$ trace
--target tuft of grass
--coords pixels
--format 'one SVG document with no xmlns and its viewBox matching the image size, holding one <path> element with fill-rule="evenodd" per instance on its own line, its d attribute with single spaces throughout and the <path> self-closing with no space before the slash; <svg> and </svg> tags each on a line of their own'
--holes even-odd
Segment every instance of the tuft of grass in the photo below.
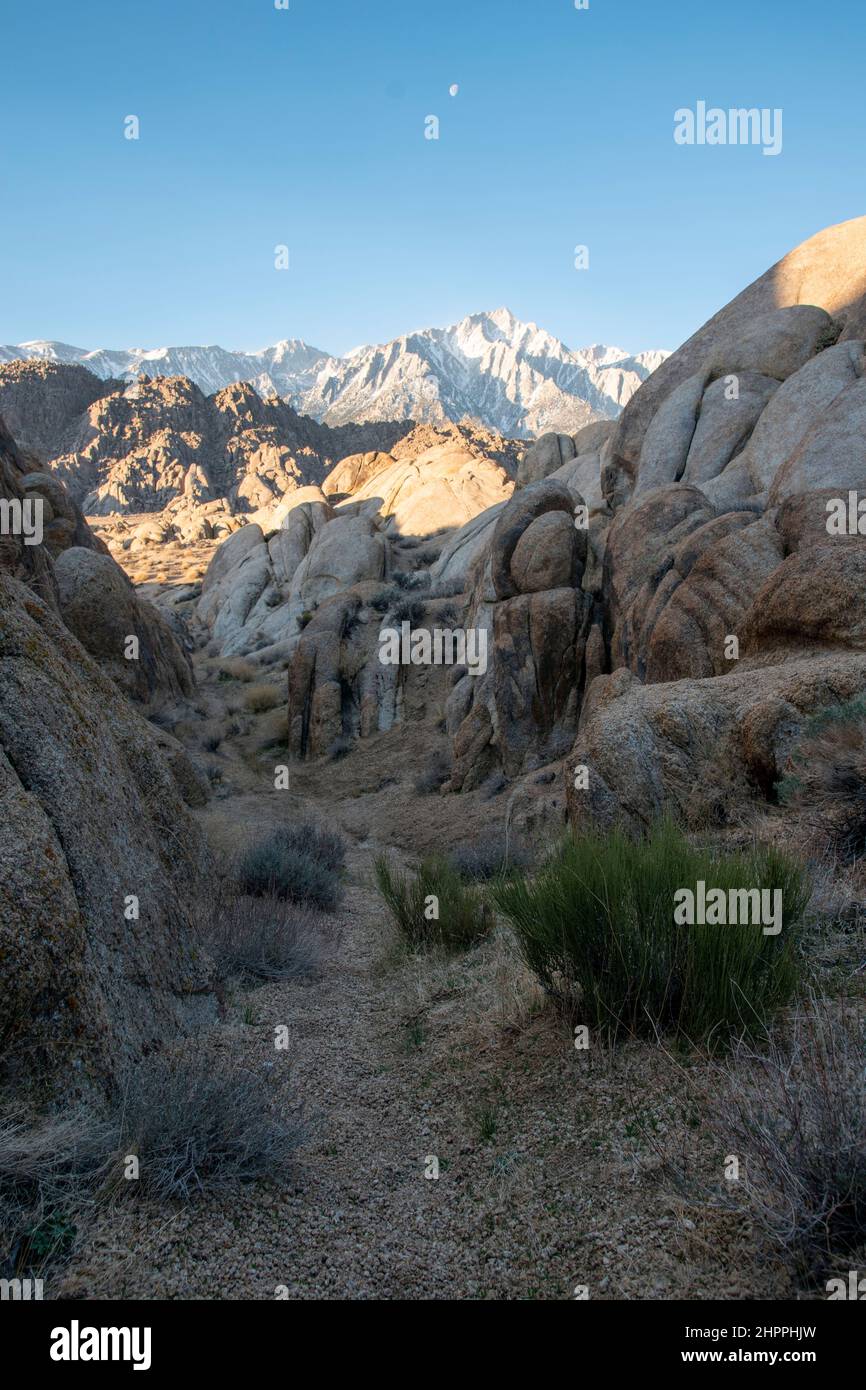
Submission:
<svg viewBox="0 0 866 1390">
<path fill-rule="evenodd" d="M 525 868 L 528 862 L 524 852 L 511 845 L 507 851 L 504 835 L 492 833 L 472 844 L 463 845 L 449 853 L 448 860 L 464 882 L 488 882 L 505 874 L 517 872 Z"/>
<path fill-rule="evenodd" d="M 342 895 L 341 879 L 345 861 L 345 847 L 341 836 L 309 822 L 291 827 L 280 827 L 242 852 L 236 867 L 235 876 L 240 892 L 249 896 L 274 898 L 297 903 L 306 903 L 325 911 L 334 911 Z"/>
<path fill-rule="evenodd" d="M 254 713 L 263 713 L 276 707 L 284 701 L 284 693 L 280 688 L 269 684 L 253 685 L 245 694 L 245 704 L 248 710 Z"/>
<path fill-rule="evenodd" d="M 394 868 L 383 854 L 375 860 L 374 871 L 376 884 L 404 943 L 412 949 L 439 947 L 449 950 L 462 950 L 473 945 L 487 933 L 492 923 L 492 912 L 478 890 L 464 883 L 457 871 L 442 856 L 431 856 L 422 861 L 416 873 L 404 874 Z"/>
<path fill-rule="evenodd" d="M 498 1110 L 496 1106 L 490 1103 L 481 1105 L 476 1109 L 474 1117 L 479 1140 L 483 1143 L 491 1143 L 495 1138 L 499 1128 L 498 1119 Z"/>
<path fill-rule="evenodd" d="M 426 608 L 425 603 L 417 598 L 406 598 L 395 605 L 392 616 L 395 623 L 409 622 L 412 627 L 417 627 L 424 619 Z"/>
<path fill-rule="evenodd" d="M 319 958 L 321 937 L 316 916 L 307 908 L 279 899 L 264 897 L 236 897 L 219 899 L 208 909 L 199 929 L 203 943 L 214 961 L 221 980 L 232 977 L 253 981 L 306 977 L 314 973 Z"/>
<path fill-rule="evenodd" d="M 258 673 L 256 667 L 249 662 L 241 658 L 230 658 L 220 661 L 218 679 L 223 681 L 234 680 L 245 682 L 254 681 Z"/>
<path fill-rule="evenodd" d="M 830 849 L 849 862 L 862 856 L 866 850 L 866 697 L 861 696 L 844 703 L 825 708 L 809 719 L 791 756 L 791 771 L 778 785 L 778 795 L 781 802 L 802 812 L 807 820 L 821 835 Z"/>
<path fill-rule="evenodd" d="M 0 1116 L 0 1266 L 18 1275 L 30 1269 L 41 1270 L 46 1264 L 69 1253 L 77 1232 L 76 1215 L 92 1205 L 95 1194 L 106 1181 L 116 1145 L 116 1132 L 114 1126 L 82 1108 L 62 1115 L 33 1118 L 22 1111 L 8 1112 Z"/>
<path fill-rule="evenodd" d="M 562 1007 L 605 1035 L 670 1033 L 713 1046 L 738 1035 L 761 1034 L 772 1011 L 791 1000 L 799 980 L 797 941 L 808 894 L 801 869 L 772 848 L 718 856 L 692 846 L 670 821 L 662 821 L 642 840 L 633 840 L 619 830 L 566 840 L 532 881 L 524 875 L 494 882 L 491 890 L 494 901 L 512 926 L 524 958 L 548 994 Z M 783 927 L 778 935 L 764 935 L 761 925 L 676 925 L 674 918 L 676 890 L 695 889 L 700 880 L 709 888 L 781 890 Z"/>
<path fill-rule="evenodd" d="M 862 1014 L 848 1014 L 824 1001 L 809 1000 L 809 1006 L 792 1020 L 785 1034 L 771 1033 L 767 1047 L 759 1052 L 742 1043 L 716 1074 L 722 1082 L 713 1089 L 713 1121 L 723 1149 L 743 1155 L 740 1189 L 754 1222 L 785 1252 L 799 1276 L 809 1282 L 823 1280 L 837 1259 L 853 1259 L 866 1245 L 866 1026 Z"/>
<path fill-rule="evenodd" d="M 139 1181 L 131 1185 L 159 1199 L 189 1199 L 205 1189 L 225 1187 L 239 1181 L 283 1177 L 305 1133 L 300 1118 L 272 1105 L 267 1072 L 226 1061 L 218 1062 L 207 1048 L 191 1053 L 152 1056 L 133 1071 L 123 1101 L 120 1140 L 121 1152 L 139 1157 Z"/>
<path fill-rule="evenodd" d="M 429 794 L 438 791 L 451 776 L 451 764 L 448 755 L 442 751 L 433 756 L 429 765 L 415 777 L 413 784 L 415 792 L 420 795 Z"/>
</svg>

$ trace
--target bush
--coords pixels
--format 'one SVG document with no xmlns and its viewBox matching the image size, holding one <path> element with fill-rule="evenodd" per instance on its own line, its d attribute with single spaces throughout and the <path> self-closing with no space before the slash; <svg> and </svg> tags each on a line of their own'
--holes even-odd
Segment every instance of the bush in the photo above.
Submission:
<svg viewBox="0 0 866 1390">
<path fill-rule="evenodd" d="M 76 1214 L 92 1204 L 94 1194 L 107 1178 L 116 1149 L 116 1128 L 82 1109 L 67 1115 L 33 1119 L 21 1113 L 7 1113 L 0 1117 L 0 1273 L 18 1274 L 31 1268 L 41 1268 L 47 1261 L 67 1253 L 76 1235 Z"/>
<path fill-rule="evenodd" d="M 448 861 L 464 882 L 487 882 L 509 873 L 518 871 L 526 867 L 526 857 L 523 852 L 510 846 L 507 854 L 504 836 L 491 835 L 487 838 L 474 844 L 464 845 L 448 854 Z"/>
<path fill-rule="evenodd" d="M 405 621 L 410 623 L 412 627 L 416 627 L 423 621 L 426 610 L 424 602 L 416 598 L 408 598 L 397 603 L 394 608 L 392 616 L 394 622 L 399 624 Z"/>
<path fill-rule="evenodd" d="M 533 882 L 522 876 L 493 884 L 493 898 L 513 927 L 524 958 L 550 996 L 570 1011 L 579 1009 L 581 1021 L 613 1037 L 623 1031 L 642 1034 L 669 1031 L 715 1044 L 735 1033 L 759 1033 L 770 1011 L 791 999 L 798 977 L 795 940 L 807 898 L 801 870 L 772 849 L 717 857 L 691 846 L 673 825 L 664 821 L 644 840 L 634 841 L 619 831 L 566 841 Z M 783 925 L 779 935 L 765 935 L 759 925 L 675 925 L 675 890 L 692 889 L 703 879 L 708 888 L 768 888 L 782 891 Z"/>
<path fill-rule="evenodd" d="M 241 892 L 255 897 L 264 896 L 300 903 L 307 903 L 326 911 L 335 910 L 342 893 L 340 878 L 344 866 L 345 850 L 341 836 L 310 823 L 292 827 L 279 827 L 259 842 L 250 846 L 241 854 L 236 871 L 236 878 Z"/>
<path fill-rule="evenodd" d="M 449 778 L 451 774 L 451 767 L 450 760 L 447 754 L 441 752 L 434 755 L 429 766 L 415 778 L 413 784 L 415 792 L 420 795 L 429 794 L 439 790 Z"/>
<path fill-rule="evenodd" d="M 430 580 L 428 574 L 419 572 L 395 571 L 392 576 L 393 583 L 401 590 L 415 590 L 428 587 Z"/>
<path fill-rule="evenodd" d="M 375 611 L 381 614 L 387 611 L 400 595 L 400 589 L 396 586 L 386 586 L 377 592 L 369 601 L 370 606 Z"/>
<path fill-rule="evenodd" d="M 804 812 L 806 817 L 826 838 L 831 848 L 847 861 L 860 857 L 866 850 L 866 698 L 859 698 L 825 709 L 809 720 L 792 755 L 792 772 L 778 785 L 779 800 Z"/>
<path fill-rule="evenodd" d="M 201 927 L 202 942 L 215 962 L 220 979 L 234 976 L 247 980 L 263 980 L 297 978 L 312 974 L 318 961 L 320 938 L 315 915 L 308 908 L 267 897 L 238 897 L 219 900 L 209 909 Z"/>
<path fill-rule="evenodd" d="M 852 1256 L 866 1244 L 866 1026 L 862 1017 L 849 1017 L 813 1001 L 809 1009 L 793 1021 L 787 1038 L 771 1037 L 769 1048 L 760 1056 L 741 1044 L 722 1074 L 722 1085 L 715 1088 L 716 1126 L 724 1151 L 740 1152 L 745 1159 L 742 1185 L 754 1222 L 785 1250 L 802 1276 L 823 1280 L 835 1258 Z"/>
<path fill-rule="evenodd" d="M 274 708 L 285 700 L 284 692 L 279 688 L 272 685 L 255 685 L 246 692 L 245 699 L 245 704 L 250 711 L 256 713 L 264 712 Z"/>
<path fill-rule="evenodd" d="M 206 1047 L 192 1054 L 155 1055 L 134 1069 L 123 1100 L 121 1127 L 121 1152 L 140 1157 L 139 1183 L 128 1184 L 161 1199 L 190 1197 L 207 1187 L 222 1187 L 240 1180 L 281 1177 L 304 1135 L 300 1119 L 278 1115 L 271 1105 L 266 1072 L 216 1060 Z"/>
<path fill-rule="evenodd" d="M 384 855 L 376 859 L 374 869 L 376 884 L 405 944 L 414 949 L 436 946 L 454 950 L 468 948 L 487 932 L 493 916 L 479 892 L 464 883 L 456 869 L 440 856 L 429 857 L 422 862 L 416 874 L 405 875 L 394 869 Z M 428 918 L 431 896 L 437 899 L 438 918 Z"/>
<path fill-rule="evenodd" d="M 235 680 L 246 682 L 255 680 L 257 673 L 255 666 L 242 658 L 230 658 L 222 661 L 219 668 L 218 679 L 222 681 Z"/>
</svg>

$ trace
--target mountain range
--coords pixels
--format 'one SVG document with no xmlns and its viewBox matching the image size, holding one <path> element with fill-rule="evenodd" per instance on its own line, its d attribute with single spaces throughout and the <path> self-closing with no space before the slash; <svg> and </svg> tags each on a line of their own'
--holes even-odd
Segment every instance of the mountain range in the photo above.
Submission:
<svg viewBox="0 0 866 1390">
<path fill-rule="evenodd" d="M 469 316 L 454 325 L 411 332 L 383 345 L 361 346 L 345 357 L 334 356 L 294 338 L 254 352 L 230 351 L 218 346 L 181 346 L 152 349 L 89 350 L 54 341 L 39 340 L 0 346 L 0 363 L 24 358 L 83 365 L 101 379 L 135 380 L 139 375 L 186 376 L 208 395 L 233 383 L 248 380 L 262 397 L 276 394 L 298 411 L 328 425 L 387 420 L 412 420 L 434 424 L 471 419 L 507 437 L 532 437 L 552 429 L 570 434 L 588 421 L 615 417 L 650 373 L 669 355 L 660 349 L 633 355 L 613 346 L 596 345 L 574 351 L 535 324 L 521 322 L 505 307 Z"/>
</svg>

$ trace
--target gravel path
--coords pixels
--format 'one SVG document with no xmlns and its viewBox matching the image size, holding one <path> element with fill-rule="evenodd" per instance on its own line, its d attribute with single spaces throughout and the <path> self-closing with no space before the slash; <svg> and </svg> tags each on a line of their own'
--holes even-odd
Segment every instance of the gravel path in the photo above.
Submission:
<svg viewBox="0 0 866 1390">
<path fill-rule="evenodd" d="M 778 1271 L 755 1264 L 760 1253 L 741 1219 L 699 1200 L 687 1205 L 664 1179 L 655 1141 L 685 1135 L 696 1175 L 717 1165 L 685 1118 L 682 1089 L 655 1048 L 641 1045 L 577 1052 L 567 1031 L 548 1013 L 502 1014 L 502 996 L 516 980 L 516 967 L 497 939 L 451 961 L 408 961 L 396 953 L 369 875 L 377 844 L 363 819 L 396 789 L 339 800 L 334 774 L 299 773 L 290 806 L 237 751 L 228 750 L 231 790 L 202 815 L 218 854 L 235 849 L 240 837 L 314 810 L 330 825 L 342 825 L 350 845 L 345 901 L 329 927 L 321 967 L 314 979 L 235 991 L 220 1026 L 187 1042 L 267 1071 L 277 1106 L 303 1105 L 311 1127 L 291 1171 L 272 1180 L 207 1193 L 176 1207 L 128 1199 L 101 1213 L 84 1229 L 77 1253 L 52 1293 L 77 1298 L 352 1299 L 572 1298 L 582 1284 L 593 1298 L 737 1298 L 782 1296 L 787 1290 Z M 289 1051 L 274 1051 L 274 1027 L 288 1025 Z M 429 1155 L 438 1158 L 439 1178 L 425 1177 Z"/>
</svg>

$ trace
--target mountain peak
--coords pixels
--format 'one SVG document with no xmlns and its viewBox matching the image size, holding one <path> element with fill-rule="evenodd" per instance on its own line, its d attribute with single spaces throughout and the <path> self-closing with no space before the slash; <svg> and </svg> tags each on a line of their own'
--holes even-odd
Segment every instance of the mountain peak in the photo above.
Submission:
<svg viewBox="0 0 866 1390">
<path fill-rule="evenodd" d="M 361 346 L 343 358 L 334 357 L 298 339 L 289 337 L 256 352 L 229 351 L 215 344 L 120 350 L 87 350 L 44 340 L 0 348 L 0 363 L 24 357 L 85 366 L 98 377 L 137 382 L 140 373 L 187 378 L 208 396 L 236 383 L 248 383 L 263 398 L 278 395 L 299 412 L 331 425 L 389 420 L 409 420 L 438 425 L 470 418 L 502 435 L 528 437 L 551 430 L 570 433 L 594 418 L 613 418 L 666 353 L 650 351 L 633 358 L 620 349 L 598 344 L 576 352 L 533 322 L 524 322 L 503 305 L 474 313 L 447 327 L 420 329 L 382 344 Z"/>
</svg>

